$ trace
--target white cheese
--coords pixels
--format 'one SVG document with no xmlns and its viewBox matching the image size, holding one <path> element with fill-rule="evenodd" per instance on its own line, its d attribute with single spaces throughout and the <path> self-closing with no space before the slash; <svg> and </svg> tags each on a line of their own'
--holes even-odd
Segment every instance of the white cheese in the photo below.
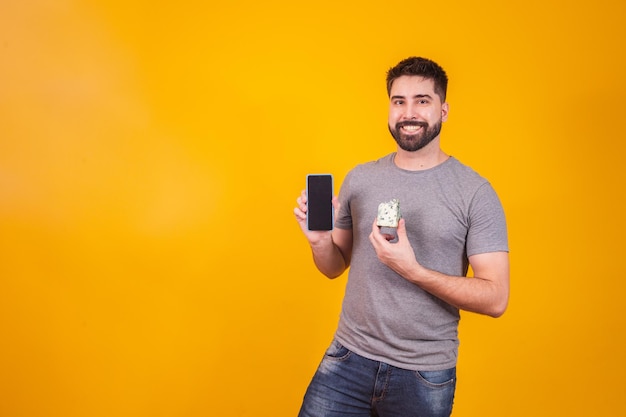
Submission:
<svg viewBox="0 0 626 417">
<path fill-rule="evenodd" d="M 392 199 L 391 201 L 382 203 L 378 206 L 377 225 L 381 227 L 397 227 L 399 221 L 401 217 L 399 203 L 399 199 Z"/>
</svg>

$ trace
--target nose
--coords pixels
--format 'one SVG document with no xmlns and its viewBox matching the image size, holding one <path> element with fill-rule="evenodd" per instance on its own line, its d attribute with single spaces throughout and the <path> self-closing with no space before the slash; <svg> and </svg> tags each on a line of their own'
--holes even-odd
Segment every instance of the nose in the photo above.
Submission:
<svg viewBox="0 0 626 417">
<path fill-rule="evenodd" d="M 405 109 L 403 116 L 403 119 L 408 120 L 413 120 L 417 119 L 417 108 L 411 103 L 407 103 Z"/>
</svg>

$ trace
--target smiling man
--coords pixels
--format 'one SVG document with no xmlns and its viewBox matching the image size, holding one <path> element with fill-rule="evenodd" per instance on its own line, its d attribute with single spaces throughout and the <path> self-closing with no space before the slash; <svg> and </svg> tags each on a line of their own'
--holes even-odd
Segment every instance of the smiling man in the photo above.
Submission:
<svg viewBox="0 0 626 417">
<path fill-rule="evenodd" d="M 490 183 L 474 171 L 443 151 L 440 144 L 442 124 L 447 120 L 449 107 L 446 101 L 447 75 L 439 65 L 429 59 L 412 57 L 401 62 L 387 72 L 387 90 L 389 97 L 389 131 L 397 143 L 396 151 L 375 161 L 359 165 L 347 174 L 339 195 L 332 200 L 336 211 L 334 230 L 321 232 L 306 230 L 307 198 L 305 191 L 298 198 L 294 213 L 310 245 L 316 267 L 329 278 L 337 277 L 350 268 L 338 329 L 307 390 L 299 417 L 377 416 L 382 417 L 447 417 L 451 414 L 456 384 L 459 310 L 465 310 L 496 317 L 502 315 L 507 307 L 509 292 L 509 267 L 506 222 L 500 201 Z M 400 200 L 401 216 L 395 237 L 382 232 L 376 222 L 378 204 L 395 199 Z M 472 277 L 466 277 L 470 265 L 474 273 Z"/>
</svg>

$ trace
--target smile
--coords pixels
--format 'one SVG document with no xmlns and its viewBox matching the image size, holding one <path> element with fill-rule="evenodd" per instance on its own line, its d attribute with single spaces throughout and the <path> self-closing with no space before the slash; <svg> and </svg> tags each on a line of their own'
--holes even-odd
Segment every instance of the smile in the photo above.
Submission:
<svg viewBox="0 0 626 417">
<path fill-rule="evenodd" d="M 408 132 L 416 132 L 422 128 L 422 126 L 414 125 L 404 125 L 406 126 L 402 126 L 401 129 Z"/>
</svg>

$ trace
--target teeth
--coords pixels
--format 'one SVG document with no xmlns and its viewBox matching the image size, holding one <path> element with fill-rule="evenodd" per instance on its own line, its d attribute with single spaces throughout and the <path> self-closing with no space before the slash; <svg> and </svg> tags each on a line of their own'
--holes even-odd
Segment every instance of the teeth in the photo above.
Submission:
<svg viewBox="0 0 626 417">
<path fill-rule="evenodd" d="M 412 131 L 416 131 L 420 129 L 422 127 L 418 126 L 410 125 L 408 126 L 403 126 L 404 131 L 405 130 Z"/>
</svg>

